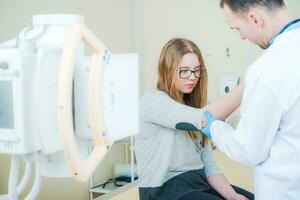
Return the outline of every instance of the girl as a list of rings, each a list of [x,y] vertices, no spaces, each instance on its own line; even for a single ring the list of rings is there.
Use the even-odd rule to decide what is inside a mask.
[[[163,48],[159,60],[157,90],[145,93],[141,99],[140,104],[140,132],[136,137],[136,143],[135,150],[137,161],[139,180],[139,191],[141,200],[219,200],[223,199],[238,200],[254,199],[252,194],[244,190],[237,187],[233,187],[229,184],[216,165],[211,152],[211,147],[207,142],[207,137],[195,131],[184,131],[176,130],[176,124],[183,122],[187,122],[192,124],[200,130],[204,110],[208,110],[215,116],[220,119],[224,119],[228,116],[240,105],[243,87],[242,84],[230,93],[214,103],[207,105],[207,73],[201,53],[198,47],[192,42],[186,39],[180,38],[176,38],[169,41]]]

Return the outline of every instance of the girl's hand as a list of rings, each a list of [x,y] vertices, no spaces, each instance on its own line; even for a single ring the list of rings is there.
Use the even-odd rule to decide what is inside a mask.
[[[227,200],[250,200],[244,196],[237,193],[235,193]]]

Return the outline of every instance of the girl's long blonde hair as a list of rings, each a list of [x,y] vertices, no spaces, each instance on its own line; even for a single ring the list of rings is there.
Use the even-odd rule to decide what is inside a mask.
[[[190,53],[197,54],[201,67],[205,68],[205,64],[201,53],[198,47],[191,41],[187,39],[183,38],[174,38],[165,44],[160,55],[158,67],[158,74],[157,89],[165,92],[173,99],[178,102],[192,107],[199,108],[206,106],[207,102],[207,82],[208,78],[207,73],[200,77],[195,87],[192,92],[188,94],[184,94],[177,90],[174,85],[176,76],[178,76],[178,67],[184,55]],[[193,138],[199,137],[198,133],[192,131],[188,131],[189,135]],[[207,137],[202,134],[201,140],[203,145],[207,142]],[[200,115],[199,118],[200,121]]]

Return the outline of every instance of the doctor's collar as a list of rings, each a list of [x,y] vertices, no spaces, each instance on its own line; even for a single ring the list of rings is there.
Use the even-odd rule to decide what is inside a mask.
[[[273,43],[276,38],[283,33],[286,32],[299,28],[300,28],[300,19],[299,18],[292,21],[287,24],[281,29],[279,30],[271,40],[268,47],[270,47]]]

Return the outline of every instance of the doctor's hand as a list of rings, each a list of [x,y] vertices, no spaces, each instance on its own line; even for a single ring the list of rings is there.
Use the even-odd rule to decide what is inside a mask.
[[[202,122],[202,125],[206,123],[206,124],[203,128],[202,126],[201,132],[209,138],[211,138],[211,135],[210,130],[212,122],[216,120],[215,118],[210,112],[206,111],[205,110],[204,115],[206,119],[205,118]]]

